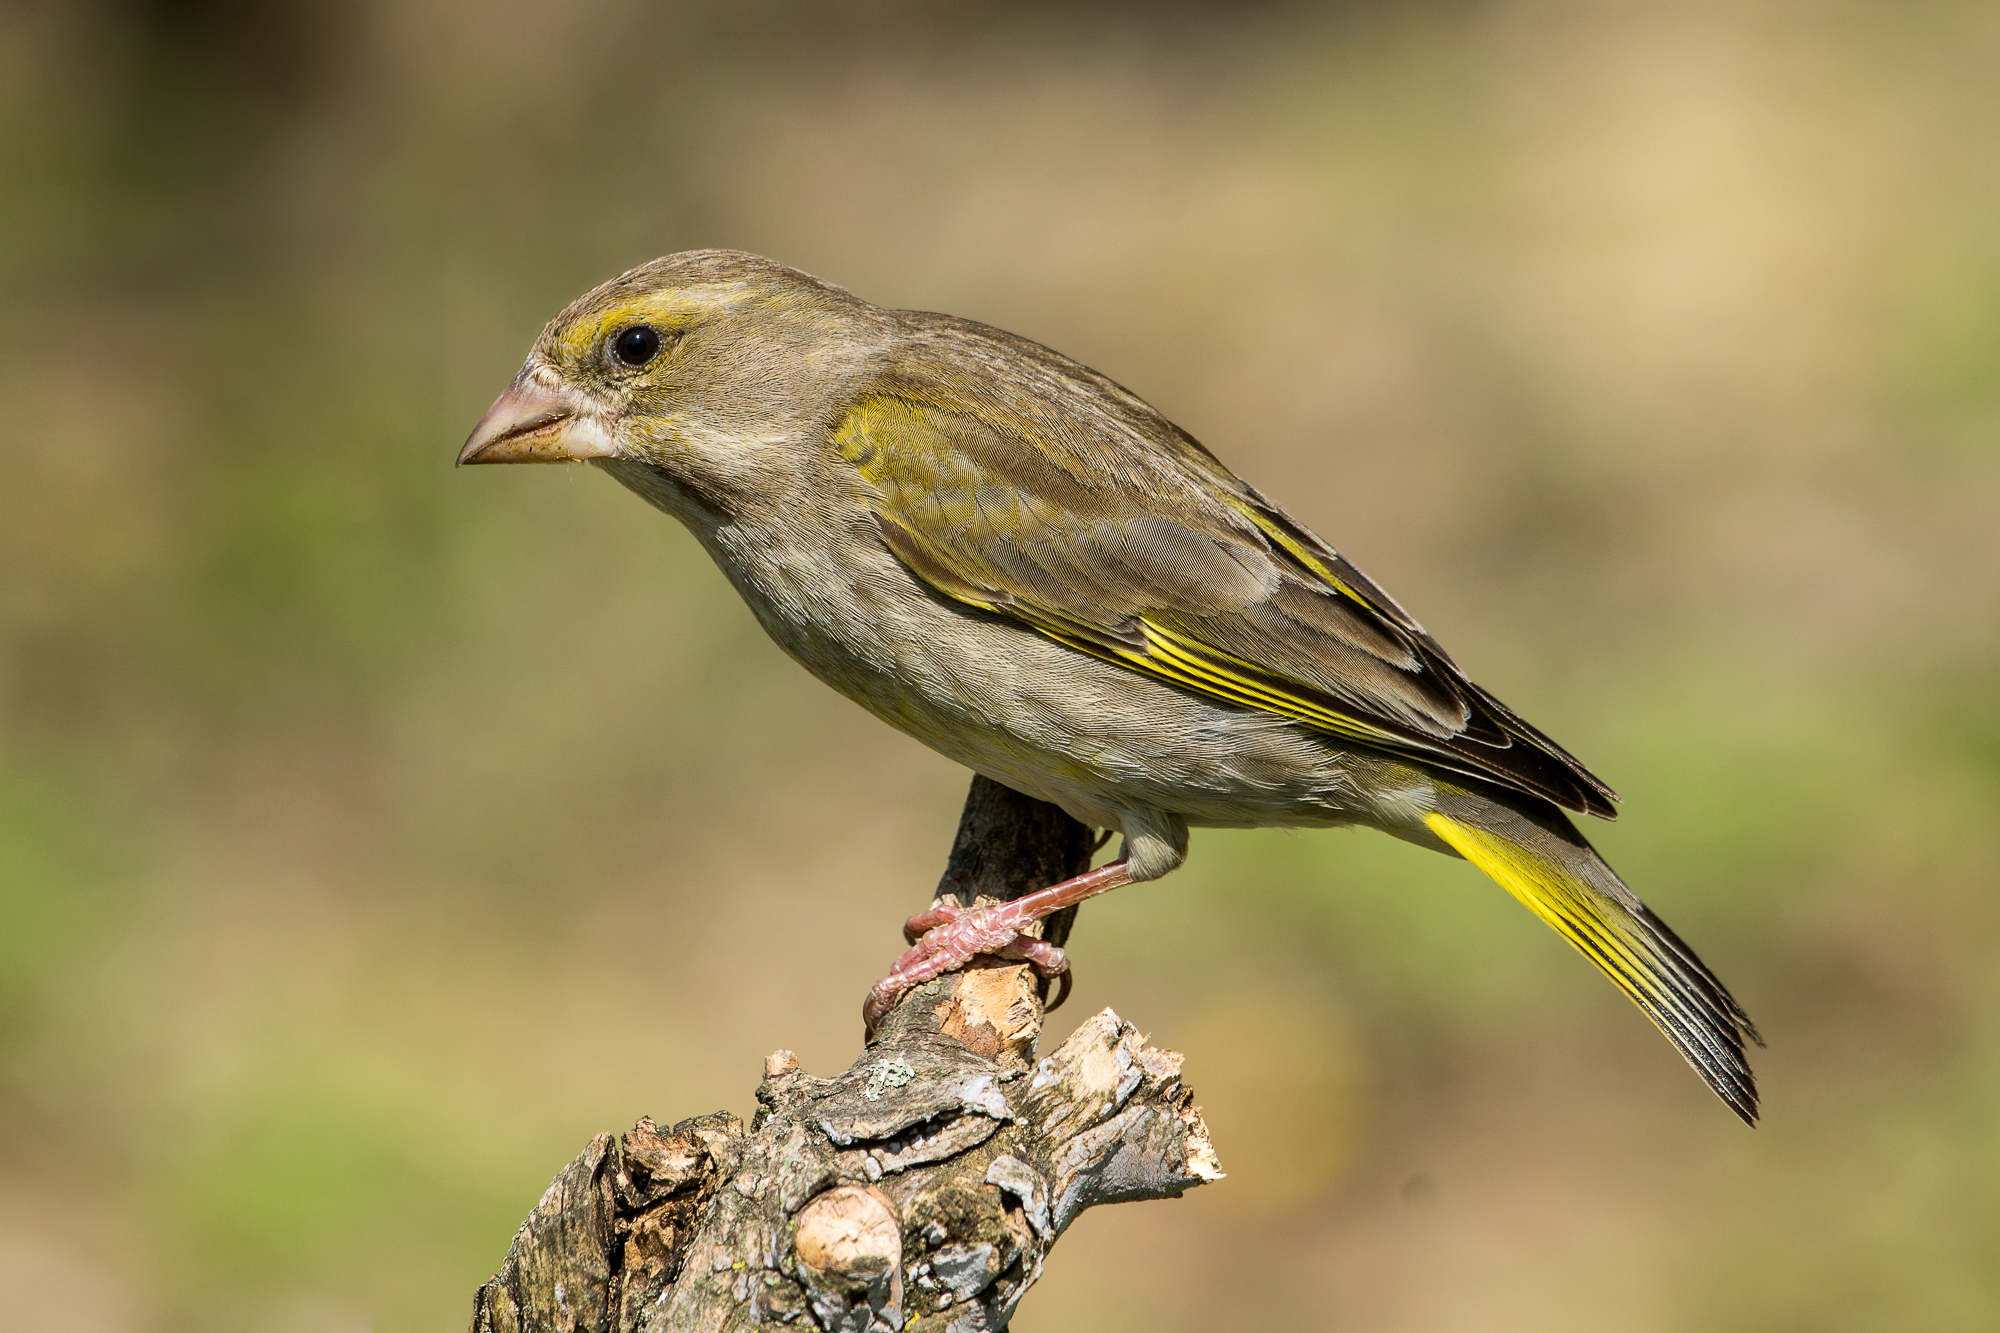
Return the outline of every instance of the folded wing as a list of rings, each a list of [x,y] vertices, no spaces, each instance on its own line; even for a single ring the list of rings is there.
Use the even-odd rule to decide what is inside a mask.
[[[1086,653],[1228,703],[1282,715],[1344,741],[1388,750],[1536,795],[1572,810],[1610,817],[1615,796],[1581,764],[1466,678],[1428,633],[1336,551],[1231,474],[1196,442],[1119,387],[1031,343],[1007,340],[1032,374],[1009,377],[1028,386],[1014,401],[962,397],[918,364],[888,377],[851,406],[834,430],[834,443],[876,488],[875,517],[886,545],[922,580],[948,599],[1016,620]]]

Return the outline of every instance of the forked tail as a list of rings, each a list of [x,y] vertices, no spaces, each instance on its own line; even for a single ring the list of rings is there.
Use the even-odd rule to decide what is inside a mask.
[[[1631,892],[1560,811],[1508,802],[1439,782],[1437,811],[1424,818],[1433,833],[1512,893],[1606,973],[1651,1018],[1716,1093],[1749,1125],[1757,1122],[1758,1096],[1753,1073],[1745,1057],[1745,1039],[1762,1044],[1753,1024],[1727,990],[1690,949]]]

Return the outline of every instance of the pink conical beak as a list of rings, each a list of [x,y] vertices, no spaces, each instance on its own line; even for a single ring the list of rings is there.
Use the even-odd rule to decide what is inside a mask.
[[[456,460],[458,465],[497,463],[556,463],[614,457],[617,451],[607,431],[582,396],[557,383],[546,367],[523,372],[495,401],[470,434]]]

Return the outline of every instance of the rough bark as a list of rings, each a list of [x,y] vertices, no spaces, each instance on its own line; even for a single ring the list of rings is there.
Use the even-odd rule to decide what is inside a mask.
[[[623,1135],[600,1134],[555,1180],[517,1235],[499,1272],[477,1292],[472,1333],[686,1333],[780,1323],[847,1333],[911,1329],[955,1333],[1003,1329],[1063,1230],[1085,1209],[1099,1204],[1172,1197],[1221,1174],[1176,1054],[1158,1050],[1108,1008],[1087,1021],[1049,1057],[1035,1058],[1044,1009],[1030,969],[997,962],[941,977],[908,993],[848,1070],[834,1079],[805,1075],[788,1051],[768,1056],[751,1126],[723,1112],[660,1128],[647,1118]],[[1014,898],[1087,867],[1091,832],[1057,809],[976,777],[938,894],[970,902]]]

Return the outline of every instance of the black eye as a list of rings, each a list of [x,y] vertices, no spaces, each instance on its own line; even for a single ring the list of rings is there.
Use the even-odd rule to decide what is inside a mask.
[[[636,368],[646,365],[658,355],[662,345],[662,336],[655,328],[645,325],[634,325],[623,330],[614,336],[611,342],[611,349],[617,360],[626,366]]]

